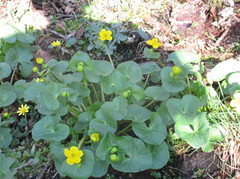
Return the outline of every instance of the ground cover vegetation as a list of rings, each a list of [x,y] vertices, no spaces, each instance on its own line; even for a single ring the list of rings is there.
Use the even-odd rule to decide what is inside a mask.
[[[204,55],[195,51],[177,50],[166,53],[163,52],[164,41],[138,26],[129,23],[131,19],[135,20],[142,16],[146,17],[147,12],[146,5],[138,8],[146,10],[140,15],[137,9],[128,14],[132,7],[128,1],[120,3],[117,11],[113,15],[120,16],[119,12],[125,12],[122,22],[116,22],[109,18],[107,23],[105,18],[116,17],[100,13],[101,6],[97,0],[84,5],[78,5],[82,11],[78,17],[66,22],[66,33],[71,34],[84,27],[79,39],[75,36],[62,36],[64,29],[59,26],[49,31],[62,38],[51,40],[45,48],[53,54],[53,58],[36,57],[38,51],[37,42],[42,35],[35,27],[22,22],[25,11],[13,21],[2,26],[3,31],[0,40],[0,160],[0,178],[5,179],[15,178],[57,176],[61,178],[66,177],[77,179],[96,177],[115,178],[109,171],[117,171],[128,174],[128,178],[134,178],[133,174],[149,170],[152,178],[180,178],[180,176],[162,172],[169,163],[174,162],[179,150],[192,153],[202,151],[206,153],[221,150],[219,160],[221,167],[218,172],[224,171],[227,178],[237,176],[240,157],[235,154],[239,152],[240,104],[240,61],[235,58],[227,59],[213,64],[210,69],[203,64],[207,60]],[[204,172],[207,167],[193,172],[193,177],[197,178],[212,177]],[[141,57],[143,61],[125,60],[122,56],[133,57],[134,51]],[[132,46],[137,40],[138,46],[124,52],[124,47],[128,45]],[[153,1],[161,3],[163,7],[169,5],[169,1]],[[235,42],[231,50],[235,52],[240,49]],[[210,1],[215,5],[219,5],[220,1]],[[135,29],[134,34],[129,32],[128,28]],[[99,11],[94,10],[98,4]],[[55,16],[52,21],[57,21]]]

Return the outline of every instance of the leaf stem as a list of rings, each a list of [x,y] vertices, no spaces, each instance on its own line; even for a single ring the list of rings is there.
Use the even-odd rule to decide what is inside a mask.
[[[148,74],[145,81],[143,89],[145,89],[149,79],[150,75]]]
[[[113,61],[108,51],[107,46],[105,46],[107,53],[107,54],[112,65],[114,69],[115,69]]]
[[[92,88],[98,102],[100,102],[99,98],[98,97],[97,92],[93,84],[91,83]]]
[[[80,149],[87,136],[83,136],[79,142],[78,147],[78,149]]]
[[[11,85],[13,83],[13,79],[15,75],[16,71],[16,67],[15,67],[12,74],[10,82]]]
[[[102,102],[105,102],[105,98],[102,88],[102,83],[100,83],[101,93],[102,98]]]
[[[131,122],[124,128],[116,133],[116,135],[118,135],[125,132],[127,130],[132,126],[133,122],[134,121]]]
[[[155,102],[155,100],[150,101],[147,105],[143,106],[146,108]]]
[[[87,87],[88,87],[88,85],[85,74],[83,71],[83,78],[84,86]],[[92,105],[92,101],[90,96],[89,94],[88,99],[89,105]]]

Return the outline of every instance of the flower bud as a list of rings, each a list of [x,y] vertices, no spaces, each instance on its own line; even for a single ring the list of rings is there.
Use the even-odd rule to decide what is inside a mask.
[[[65,91],[64,92],[63,91],[61,95],[64,97],[69,97],[70,93]]]
[[[83,72],[84,71],[84,67],[80,65],[79,64],[77,68],[79,72]]]
[[[93,133],[92,135],[91,133],[90,139],[94,142],[98,142],[100,140],[100,136],[99,133]]]
[[[43,64],[44,61],[43,58],[36,58],[36,63],[39,64]]]
[[[174,75],[178,75],[178,74],[182,73],[182,69],[177,66],[174,66],[172,69],[172,71]]]
[[[116,154],[111,154],[110,156],[110,160],[114,162],[119,161],[119,156]]]
[[[118,148],[114,146],[115,147],[112,147],[110,152],[112,153],[112,154],[117,152],[118,150]]]
[[[129,93],[126,91],[125,90],[122,94],[124,98],[128,98],[129,97]]]
[[[38,72],[38,67],[33,67],[32,70],[34,72]]]

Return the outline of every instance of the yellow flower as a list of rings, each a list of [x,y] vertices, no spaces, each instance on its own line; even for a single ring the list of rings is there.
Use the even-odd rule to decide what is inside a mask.
[[[36,80],[34,81],[39,82],[43,82],[45,80],[41,78],[36,78]]]
[[[83,151],[78,149],[76,146],[72,146],[69,151],[69,149],[64,149],[64,155],[67,157],[66,162],[66,163],[70,165],[77,164],[81,162],[81,158],[83,155]]]
[[[91,133],[90,139],[94,142],[98,142],[100,140],[100,136],[99,133],[93,133],[92,135]]]
[[[154,38],[151,40],[146,41],[147,44],[152,46],[154,48],[159,48],[157,47],[162,46],[162,44],[158,42],[158,39],[156,38]]]
[[[29,105],[28,107],[25,103],[25,105],[21,105],[21,107],[19,107],[17,112],[19,116],[21,115],[25,115],[23,114],[30,112],[28,111],[29,107]]]
[[[54,41],[50,44],[54,47],[59,46],[63,43],[59,40],[55,40],[57,41]]]
[[[232,107],[236,109],[237,113],[240,113],[240,91],[239,93],[235,93],[233,96],[234,99],[231,100],[230,105]]]
[[[110,40],[111,41],[112,40],[112,36],[110,35],[112,35],[112,31],[104,29],[102,29],[99,33],[99,38],[101,41]]]

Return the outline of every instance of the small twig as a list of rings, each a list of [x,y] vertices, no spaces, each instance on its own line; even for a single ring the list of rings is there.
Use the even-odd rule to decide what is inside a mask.
[[[176,170],[188,176],[189,176],[189,174],[177,168],[170,166],[168,167],[174,170]]]
[[[26,163],[25,163],[22,165],[14,169],[16,169],[17,170],[30,165],[34,165],[38,163],[39,162],[30,161]]]
[[[65,40],[66,39],[65,35],[59,33],[53,30],[49,29],[45,29],[45,30],[50,32],[64,39]]]

